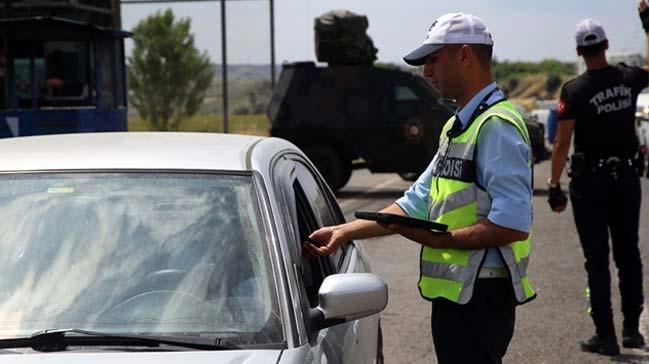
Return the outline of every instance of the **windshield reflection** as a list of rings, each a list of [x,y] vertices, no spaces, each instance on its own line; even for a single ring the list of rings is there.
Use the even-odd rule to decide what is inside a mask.
[[[266,252],[263,231],[251,177],[245,176],[128,173],[124,174],[43,174],[3,176],[0,185],[0,307],[0,334],[4,337],[24,335],[45,328],[83,328],[115,332],[184,333],[252,334],[277,342],[278,322],[270,280],[272,275]]]

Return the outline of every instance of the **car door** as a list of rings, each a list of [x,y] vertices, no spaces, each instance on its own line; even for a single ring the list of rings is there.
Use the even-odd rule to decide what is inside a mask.
[[[378,322],[378,317],[370,317],[364,319],[352,321],[323,330],[318,333],[313,346],[314,354],[329,363],[374,363],[377,354]],[[295,177],[294,185],[300,230],[300,235],[306,235],[320,227],[338,224],[345,222],[343,215],[334,197],[310,164],[299,156],[293,156],[292,160],[295,164]],[[310,307],[317,307],[317,291],[321,282],[328,274],[341,273],[355,273],[368,272],[368,265],[361,250],[352,242],[346,242],[331,256],[305,260],[303,265],[305,278],[304,282]],[[318,263],[314,265],[316,259]]]
[[[382,353],[379,352],[381,338],[379,336],[379,330],[380,324],[379,315],[373,316],[353,321],[353,332],[357,344],[359,348],[364,354],[365,362],[370,364],[383,361],[377,361],[380,354],[382,360]],[[334,263],[337,268],[338,273],[367,273],[371,271],[369,262],[360,242],[351,241],[344,244],[340,250],[332,256],[334,257]],[[329,203],[319,205],[320,215],[327,218],[331,218],[330,222],[325,219],[325,226],[342,224],[346,222],[343,213],[338,204],[334,195],[330,193],[328,189],[323,187],[325,182],[315,174],[311,175],[321,188],[318,190],[313,189],[317,195],[321,196],[322,200],[326,201]]]

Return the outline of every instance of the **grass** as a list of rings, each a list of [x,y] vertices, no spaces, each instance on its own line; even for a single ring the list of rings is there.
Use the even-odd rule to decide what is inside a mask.
[[[266,115],[262,114],[258,115],[228,115],[228,132],[234,134],[240,134],[268,136],[270,126]],[[222,115],[210,114],[196,115],[182,121],[178,131],[193,132],[210,132],[219,133],[223,132]],[[129,116],[128,121],[128,131],[149,131],[153,130],[149,122],[139,117]]]

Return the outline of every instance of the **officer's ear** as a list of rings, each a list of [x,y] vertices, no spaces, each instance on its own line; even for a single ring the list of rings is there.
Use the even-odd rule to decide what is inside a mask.
[[[458,58],[459,63],[463,66],[468,66],[473,62],[476,55],[474,53],[472,49],[469,45],[465,44],[463,44],[459,49],[456,54]]]

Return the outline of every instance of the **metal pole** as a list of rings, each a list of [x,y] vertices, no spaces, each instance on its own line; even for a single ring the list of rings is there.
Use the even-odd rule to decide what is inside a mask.
[[[226,23],[226,0],[221,0],[221,27],[222,49],[222,88],[223,98],[222,102],[223,106],[223,133],[228,133],[228,98],[227,75],[227,56]]]
[[[275,75],[275,41],[274,43],[275,37],[274,11],[274,0],[270,0],[270,35],[271,39],[270,40],[271,74],[271,88],[274,88],[276,80]]]

